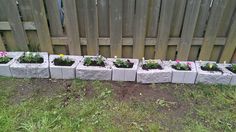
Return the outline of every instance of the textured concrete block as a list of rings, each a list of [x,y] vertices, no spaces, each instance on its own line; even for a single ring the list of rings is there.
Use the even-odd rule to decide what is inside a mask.
[[[12,60],[5,64],[0,64],[0,76],[2,76],[11,77],[12,75],[10,69],[10,65],[15,62],[17,58],[23,54],[23,52],[7,52],[7,56],[11,58],[12,58]]]
[[[76,68],[76,78],[78,78],[84,80],[111,80],[112,71],[111,68],[110,64],[106,59],[105,62],[105,67],[93,66],[83,66],[85,57],[95,57],[93,56],[85,56],[82,60],[78,65]]]
[[[159,65],[160,63],[163,69],[162,70],[156,69],[144,70],[142,69],[142,65],[141,62],[137,71],[137,82],[142,83],[164,83],[171,82],[172,76],[172,72],[171,68],[167,66],[160,62],[159,61]]]
[[[49,78],[49,66],[48,53],[44,52],[39,52],[39,54],[43,57],[44,61],[43,63],[39,64],[40,63],[35,64],[27,63],[19,63],[19,61],[15,61],[10,67],[11,72],[13,77],[20,78]],[[18,59],[20,56],[17,58]]]
[[[228,67],[232,65],[230,64],[219,64],[221,68],[222,66],[222,69],[226,72],[231,75],[231,79],[229,84],[232,85],[236,85],[236,74],[232,72],[225,67]]]
[[[203,71],[201,68],[201,66],[209,62],[213,62],[211,61],[197,61],[195,62],[198,74],[196,79],[196,83],[213,84],[229,84],[232,77],[230,74],[231,73],[226,72],[225,69],[222,68],[222,66],[217,64],[219,68],[220,69],[224,72],[223,73],[218,71]]]
[[[191,69],[190,71],[178,70],[175,69],[170,66],[177,64],[176,63],[176,61],[165,61],[165,65],[166,63],[172,70],[172,83],[179,83],[194,84],[195,82],[195,81],[197,74],[196,67],[194,62],[188,61],[191,65]],[[187,61],[183,61],[180,63],[187,63]]]
[[[112,63],[116,60],[113,58],[108,58],[109,63],[112,65],[112,80],[115,81],[135,81],[136,79],[136,75],[138,67],[139,61],[138,59],[128,59],[133,63],[134,63],[133,67],[131,68],[118,68]],[[122,58],[120,59],[127,60],[126,58]]]
[[[66,58],[67,57],[73,61],[74,61],[74,64],[71,66],[55,66],[53,62],[53,60],[61,56],[57,55],[51,55],[49,56],[50,64],[50,72],[51,78],[58,79],[74,79],[75,77],[75,72],[76,68],[79,63],[83,58],[82,56],[77,56],[67,55],[63,56]]]

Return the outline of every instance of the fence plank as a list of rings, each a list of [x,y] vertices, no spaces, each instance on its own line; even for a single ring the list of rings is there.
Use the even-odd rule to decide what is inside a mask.
[[[38,39],[39,37],[40,46],[39,46],[41,51],[45,51],[51,53],[53,53],[53,49],[52,47],[51,40],[49,32],[48,25],[46,17],[44,5],[43,1],[39,0],[33,0],[32,2],[31,0],[32,9],[35,25],[37,29]]]
[[[168,60],[175,60],[176,58],[176,50],[177,46],[176,46],[170,45],[172,46],[168,46],[167,52],[166,55],[167,53],[166,58]]]
[[[7,12],[8,18],[9,23],[11,27],[15,41],[16,41],[16,49],[26,51],[28,50],[28,40],[25,32],[21,22],[19,12],[17,7],[16,2],[15,0],[7,0],[9,1],[5,2],[5,8]]]
[[[88,41],[87,48],[87,53],[90,55],[95,55],[99,53],[98,42],[98,20],[97,15],[96,0],[87,0],[86,13],[86,17],[87,25],[86,29]]]
[[[201,1],[197,0],[188,0],[187,5],[186,13],[185,15],[183,27],[181,37],[180,44],[179,46],[177,58],[181,60],[187,60],[189,55],[189,53],[191,46],[193,36],[195,27],[197,21],[200,5]]]
[[[188,60],[193,61],[197,60],[200,48],[200,46],[194,46],[196,45],[192,46],[191,46],[190,50],[190,54],[189,55]]]
[[[220,55],[222,51],[222,46],[216,45],[214,47],[213,45],[212,53],[209,60],[211,61],[215,61],[218,62]]]
[[[206,26],[207,21],[209,17],[210,5],[212,0],[202,0],[201,3],[201,4],[198,17],[197,24],[196,24],[194,36],[197,37],[203,37],[204,35],[204,33]]]
[[[1,36],[0,34],[0,49],[1,51],[5,51],[6,50]]]
[[[230,62],[231,59],[235,51],[236,45],[236,36],[235,38],[236,34],[236,13],[235,16],[233,18],[233,22],[230,28],[229,34],[227,39],[226,42],[224,49],[221,56],[220,61],[221,62],[225,61]]]
[[[122,1],[112,0],[110,0],[110,32],[110,39],[111,49],[110,47],[111,52],[111,56],[116,56],[121,57],[122,55]]]
[[[133,24],[134,16],[135,4],[135,0],[123,0],[123,22],[122,29],[124,38],[125,37],[132,37],[133,35],[134,28]]]
[[[170,36],[175,37],[180,37],[180,35],[183,23],[185,11],[186,4],[186,0],[175,0],[174,12],[172,20],[171,29]]]
[[[80,37],[86,37],[86,25],[87,27],[86,22],[85,16],[86,12],[86,7],[85,9],[87,2],[86,0],[76,0],[76,4],[77,10],[78,19],[79,29]]]
[[[147,26],[147,37],[156,37],[157,35],[158,22],[159,20],[160,8],[161,0],[150,0],[149,7],[148,23]]]
[[[223,15],[223,14],[226,4],[229,1],[223,0],[215,0],[213,3],[213,5],[210,16],[207,26],[204,41],[200,52],[199,59],[202,60],[209,60],[212,52],[213,47],[213,43],[215,42],[217,34],[219,27],[220,21]]]
[[[109,35],[109,1],[107,0],[98,0],[97,3],[98,1],[97,5],[98,3],[97,7],[98,5],[98,26],[99,36],[102,37],[108,37]]]
[[[60,17],[60,14],[58,4],[58,0],[45,0],[45,2],[47,10],[47,14],[50,26],[49,25],[50,31],[52,36],[63,36],[63,32],[62,25]]]
[[[176,1],[170,0],[166,0],[162,1],[161,9],[160,20],[158,31],[158,42],[155,47],[155,58],[162,59],[166,59],[166,54],[168,46],[167,45],[169,37],[171,24],[172,20],[173,13],[175,2]]]
[[[138,0],[136,0],[136,6],[135,23],[134,38],[133,53],[133,57],[141,59],[143,56],[144,58],[144,49],[145,37],[146,29],[147,17],[148,5],[148,1]]]
[[[65,18],[66,29],[67,35],[69,39],[69,46],[68,44],[70,54],[75,55],[81,55],[80,41],[79,34],[78,18],[77,17],[76,5],[75,0],[69,0],[71,1],[66,0],[62,1],[64,2]]]
[[[236,0],[228,0],[228,2],[225,9],[222,19],[222,21],[221,21],[217,36],[222,37],[228,36],[227,35],[227,34],[229,30],[231,19],[236,8]]]

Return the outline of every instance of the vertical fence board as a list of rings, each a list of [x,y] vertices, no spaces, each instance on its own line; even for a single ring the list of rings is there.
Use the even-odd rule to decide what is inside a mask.
[[[220,23],[226,4],[229,1],[223,0],[215,0],[213,3],[213,5],[210,16],[207,26],[206,31],[204,38],[204,39],[200,53],[199,58],[201,60],[209,60],[212,53],[212,51],[216,38]]]
[[[145,57],[144,55],[145,59],[153,59],[154,58],[154,54],[155,48],[154,46],[145,46]]]
[[[177,58],[181,60],[187,60],[189,55],[189,53],[191,46],[193,36],[195,27],[197,21],[200,5],[201,1],[197,0],[188,0],[187,5],[186,13],[185,15],[183,27],[181,37],[178,51],[178,55]]]
[[[12,30],[14,38],[16,42],[16,49],[26,51],[28,50],[28,40],[22,24],[19,13],[16,3],[16,1],[14,0],[7,0],[9,1],[5,2],[5,10],[8,16],[8,20]]]
[[[161,2],[161,0],[150,0],[149,7],[148,23],[147,28],[147,37],[156,37],[157,35],[158,22],[159,18]]]
[[[40,50],[42,51],[46,51],[50,53],[53,53],[53,50],[50,35],[48,27],[48,25],[46,17],[44,5],[43,1],[39,0],[33,0],[32,2],[31,0],[32,9],[34,20],[35,25],[37,29],[37,32],[40,44]]]
[[[69,0],[71,1],[66,0],[62,1],[64,2],[65,18],[66,22],[65,21],[66,27],[66,32],[69,39],[69,43],[68,45],[70,54],[77,55],[81,55],[80,41],[79,32],[78,20],[77,16],[76,5],[75,0]]]
[[[133,53],[132,55],[133,52],[133,50],[132,46],[122,46],[122,57],[125,58],[132,58],[133,57]]]
[[[197,37],[203,37],[204,35],[204,33],[206,26],[207,21],[209,16],[209,12],[210,8],[211,0],[202,0],[201,3],[201,4],[198,17],[197,24],[196,24],[194,36]]]
[[[1,51],[5,51],[6,50],[2,39],[1,34],[0,35],[0,49]]]
[[[97,7],[98,5],[98,26],[99,36],[102,37],[108,37],[109,35],[109,0],[97,0],[98,4]]]
[[[146,29],[147,17],[148,1],[138,0],[136,0],[136,6],[135,23],[134,38],[133,53],[133,57],[141,59],[143,56],[144,58],[144,49],[145,37]]]
[[[222,51],[222,46],[216,45],[215,45],[212,50],[212,53],[209,60],[211,61],[215,61],[218,62],[220,55]]]
[[[167,44],[168,42],[170,31],[171,24],[172,20],[174,5],[175,5],[175,1],[171,0],[164,0],[163,2],[162,0],[162,5],[161,10],[160,19],[158,31],[158,38],[157,43],[155,49],[155,58],[162,59],[166,59],[166,54],[168,46]]]
[[[63,32],[62,25],[61,21],[60,16],[58,5],[58,0],[45,0],[45,2],[47,10],[47,14],[50,26],[49,29],[50,27],[51,36],[63,36]]]
[[[124,38],[125,37],[129,37],[133,36],[133,31],[134,25],[133,27],[134,22],[133,24],[134,15],[135,5],[135,0],[123,0],[123,22],[122,29]]]
[[[98,46],[98,20],[97,15],[96,0],[87,0],[86,15],[86,19],[87,25],[86,29],[88,42],[87,45],[87,53],[90,55],[94,55],[98,54],[99,49]]]
[[[189,55],[188,60],[194,61],[197,60],[200,48],[200,46],[191,46],[190,50],[190,54]]]
[[[85,16],[86,12],[86,7],[85,9],[87,2],[86,0],[76,0],[77,13],[78,17],[79,31],[81,37],[86,37],[86,25],[87,27],[86,22]]]
[[[167,52],[166,55],[166,59],[169,60],[175,60],[176,58],[176,50],[177,46],[168,46]]]
[[[34,19],[32,13],[32,8],[30,2],[30,0],[18,0],[19,4],[19,8],[21,13],[22,19],[24,21],[33,21]],[[38,36],[36,31],[26,31],[27,37],[28,37],[29,45],[29,50],[33,49],[31,48],[37,49],[39,47],[39,43]]]
[[[179,37],[181,32],[183,21],[185,12],[186,4],[186,0],[174,0],[176,1],[175,3],[173,16],[172,20],[171,29],[170,36],[175,37]]]
[[[228,34],[227,40],[225,44],[224,49],[221,56],[220,61],[221,62],[225,61],[230,62],[231,59],[235,51],[236,45],[236,36],[235,38],[236,34],[236,13],[235,16],[233,18],[233,22],[230,28],[229,35]]]
[[[122,55],[122,1],[120,0],[121,1],[114,0],[110,0],[110,37],[111,49],[111,56],[116,56],[121,57]]]
[[[234,54],[231,60],[232,63],[236,63],[236,50],[235,50]]]

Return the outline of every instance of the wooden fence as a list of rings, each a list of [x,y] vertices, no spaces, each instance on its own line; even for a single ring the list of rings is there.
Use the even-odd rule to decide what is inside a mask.
[[[11,51],[18,50],[46,51],[50,53],[59,53],[83,55],[88,54],[90,55],[101,54],[107,57],[115,56],[139,58],[143,57],[148,58],[152,58],[169,59],[173,60],[177,58],[181,60],[211,60],[223,62],[236,61],[236,0],[65,0],[61,3],[57,2],[61,0],[0,0],[0,50],[7,50]]]

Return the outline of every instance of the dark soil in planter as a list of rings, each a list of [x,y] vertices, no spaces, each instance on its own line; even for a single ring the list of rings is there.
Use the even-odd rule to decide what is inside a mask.
[[[105,67],[105,63],[103,62],[100,64],[98,64],[96,60],[92,60],[90,65],[86,65],[84,62],[84,66],[98,66]]]
[[[228,70],[235,74],[236,74],[236,71],[233,70],[232,67],[226,67]]]
[[[153,68],[147,67],[147,65],[145,63],[143,66],[142,64],[142,68],[143,70],[156,69],[162,70],[164,69],[160,66],[162,65],[158,65],[155,67],[151,67]]]
[[[53,62],[55,66],[72,66],[73,65],[75,61],[70,60],[68,61],[69,60],[65,61],[64,59],[64,61],[59,58],[56,58],[56,60],[55,58]]]
[[[176,69],[178,68],[174,65],[171,66],[171,67],[176,70],[191,71],[191,70],[190,66],[188,70],[187,70],[181,67],[181,69]]]
[[[201,69],[204,71],[215,71],[222,72],[223,74],[222,70],[221,70],[218,68],[212,68],[210,69],[206,67],[202,66],[201,65]]]
[[[118,68],[133,68],[134,63],[130,62],[130,60],[127,60],[128,67],[127,67],[123,65],[118,66],[120,65],[117,65],[114,61],[113,64]]]
[[[8,61],[4,61],[0,62],[0,64],[6,64],[12,60],[14,58],[10,58],[10,60]]]
[[[17,60],[21,63],[35,63],[33,64],[39,63],[40,64],[44,62],[44,59],[42,57],[36,60],[27,61],[23,59],[23,56],[21,57]]]

